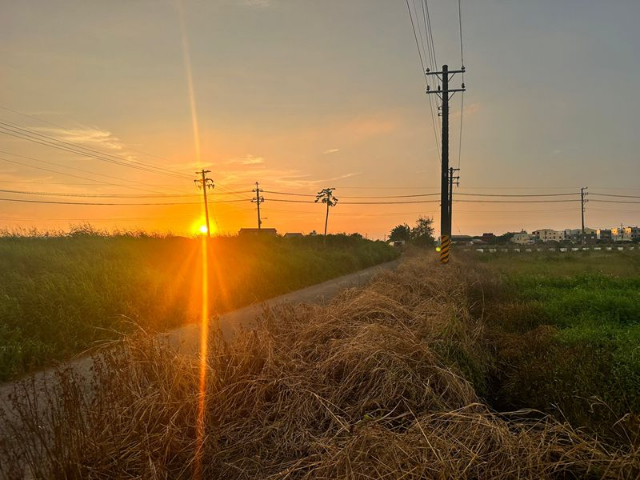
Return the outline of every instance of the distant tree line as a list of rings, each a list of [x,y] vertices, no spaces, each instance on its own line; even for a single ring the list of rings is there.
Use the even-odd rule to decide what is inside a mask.
[[[417,219],[415,226],[411,227],[406,223],[398,225],[391,230],[389,238],[390,241],[404,241],[404,242],[427,246],[435,243],[433,223],[433,218],[423,217],[422,216]]]

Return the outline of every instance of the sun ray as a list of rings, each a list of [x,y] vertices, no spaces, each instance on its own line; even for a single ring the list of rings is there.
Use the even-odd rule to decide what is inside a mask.
[[[209,252],[210,244],[206,235],[202,235],[201,243],[202,254],[201,258],[202,270],[200,345],[199,386],[197,426],[196,439],[197,443],[194,461],[194,478],[198,479],[202,478],[202,455],[204,446],[206,425],[206,396],[209,334],[210,322],[209,287]],[[177,5],[180,23],[183,57],[187,83],[191,116],[196,163],[202,168],[201,148],[199,129],[190,53],[188,37],[186,31],[186,25],[184,11],[181,1],[178,0]],[[205,209],[203,204],[203,216],[205,213]]]

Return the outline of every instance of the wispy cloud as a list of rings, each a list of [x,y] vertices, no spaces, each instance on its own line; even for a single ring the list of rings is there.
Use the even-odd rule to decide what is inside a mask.
[[[251,7],[265,8],[271,6],[272,3],[271,0],[240,0],[240,4],[244,6]]]
[[[97,127],[83,127],[69,128],[65,129],[52,127],[39,127],[34,129],[45,135],[56,138],[61,141],[82,145],[94,149],[100,149],[117,153],[120,156],[132,161],[136,158],[125,144],[111,132]]]
[[[339,149],[335,148],[333,149],[329,149],[324,151],[323,154],[327,155],[339,152]]]
[[[328,183],[358,175],[362,172],[351,172],[328,178],[316,178],[310,173],[294,169],[273,168],[268,166],[264,158],[248,155],[245,158],[231,159],[222,162],[217,177],[220,182],[229,185],[237,185],[250,184],[257,181],[270,188],[274,188],[297,190],[314,190],[320,186],[324,186]]]

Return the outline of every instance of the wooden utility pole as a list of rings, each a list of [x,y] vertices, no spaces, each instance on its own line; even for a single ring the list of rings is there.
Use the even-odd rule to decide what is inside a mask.
[[[203,193],[207,234],[207,237],[210,238],[210,227],[208,207],[207,189],[213,189],[215,186],[214,181],[206,176],[206,174],[211,172],[208,170],[203,170],[194,173],[202,177],[193,181],[199,189],[202,189]]]
[[[460,70],[449,70],[447,65],[442,65],[442,71],[436,72],[431,72],[428,68],[425,75],[434,75],[442,82],[442,86],[438,86],[437,90],[432,90],[427,85],[427,94],[437,94],[441,101],[442,134],[441,177],[441,242],[440,246],[441,262],[445,264],[449,262],[451,239],[451,214],[452,210],[450,205],[449,182],[450,173],[449,168],[449,102],[452,96],[457,92],[461,92],[465,91],[465,86],[463,82],[460,89],[449,89],[449,80],[457,73],[463,74],[465,71],[464,65]]]
[[[261,225],[262,223],[260,211],[260,204],[264,202],[265,201],[264,197],[260,196],[260,192],[259,183],[255,182],[256,188],[252,191],[256,193],[256,198],[252,199],[252,203],[256,203],[257,207],[258,230],[261,230]]]
[[[587,187],[582,187],[581,190],[581,218],[582,222],[581,235],[582,244],[584,245],[586,243],[585,232],[585,212],[586,210],[585,205],[587,201],[585,198],[588,194],[585,191],[589,188]]]

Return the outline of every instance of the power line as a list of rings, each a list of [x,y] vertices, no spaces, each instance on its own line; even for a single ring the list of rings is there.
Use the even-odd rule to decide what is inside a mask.
[[[317,196],[314,194],[305,194],[297,193],[283,192],[273,191],[261,189],[261,192],[266,193],[281,195],[292,196],[311,197],[315,198]]]
[[[73,132],[66,127],[43,119],[36,116],[32,115],[3,106],[0,105],[0,109],[19,115],[33,119],[45,124],[51,125],[60,129],[67,133],[73,134]],[[128,145],[126,149],[145,155],[168,161],[168,159],[164,157],[158,155],[132,148]]]
[[[598,196],[608,197],[623,198],[636,198],[640,199],[640,196],[630,195],[609,194],[598,193],[591,193],[591,195]]]
[[[4,189],[0,189],[0,193],[6,193],[27,195],[50,196],[77,197],[82,198],[175,198],[198,197],[200,196],[197,194],[143,194],[139,195],[117,194],[106,193],[100,194],[83,194],[79,193],[57,192],[27,191]]]
[[[188,178],[188,175],[172,171],[164,168],[112,154],[104,152],[43,134],[20,125],[0,121],[0,133],[1,133],[43,145],[74,153],[118,165],[145,171],[156,174],[161,174],[179,178]]]
[[[409,14],[417,50],[419,55],[423,78],[428,89],[430,86],[429,79],[425,74],[427,67],[421,51],[420,44],[416,30],[413,14],[409,4],[409,0],[406,0],[407,9]],[[433,107],[433,103],[431,97],[429,97],[429,103],[432,125],[437,149],[438,153],[440,149],[439,144],[439,133]],[[428,45],[428,35],[427,37],[427,48],[429,52],[429,57],[433,53]],[[429,67],[432,68],[433,66],[430,62]],[[428,17],[428,5],[427,7],[427,19]],[[417,18],[417,9],[416,11],[416,20]],[[425,23],[425,29],[428,27]],[[425,52],[425,56],[427,56],[427,52]],[[434,52],[433,56],[435,56]]]
[[[492,197],[544,197],[567,196],[575,196],[580,194],[578,193],[562,193],[540,194],[494,194],[472,193],[469,192],[465,193],[459,193],[456,195],[465,196]]]
[[[106,206],[160,206],[193,205],[199,205],[201,202],[175,202],[153,203],[112,203],[90,202],[70,202],[64,201],[42,200],[14,199],[6,198],[0,198],[1,201],[24,203],[47,204],[74,205]],[[241,200],[223,200],[217,202],[219,203],[225,203],[244,202],[251,199],[243,199]]]
[[[163,193],[144,188],[107,182],[86,177],[67,173],[56,170],[39,167],[8,159],[0,157],[2,161],[30,168],[46,171],[60,175],[91,181],[101,184],[126,188],[154,193]],[[0,150],[0,153],[3,153],[35,161],[42,163],[85,173],[106,178],[109,178],[139,185],[146,185],[136,181],[128,180],[123,178],[105,174],[93,172],[75,167],[67,166],[33,157],[10,153]]]

